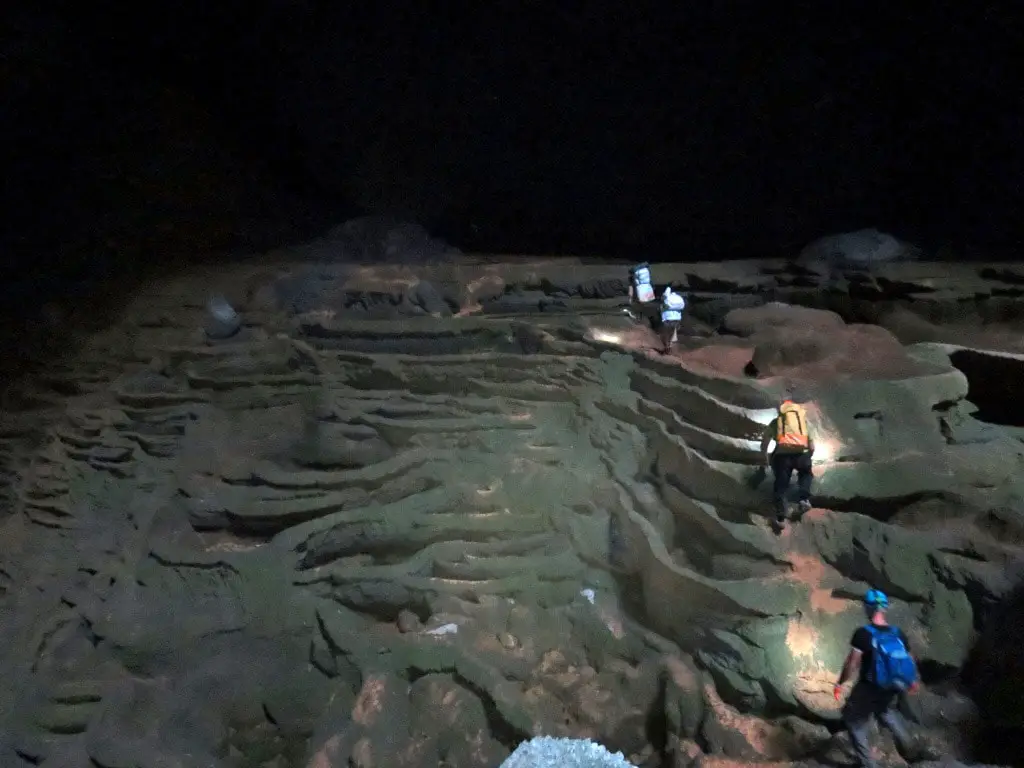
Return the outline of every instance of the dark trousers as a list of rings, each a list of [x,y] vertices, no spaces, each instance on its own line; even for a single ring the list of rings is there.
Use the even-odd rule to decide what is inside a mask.
[[[666,321],[662,322],[659,331],[659,335],[663,346],[663,350],[667,352],[671,346],[673,336],[677,333],[681,321],[672,321]]]
[[[786,495],[790,485],[792,474],[795,470],[798,476],[799,501],[809,501],[813,478],[812,469],[812,457],[810,452],[793,453],[781,452],[777,450],[771,455],[771,467],[774,475],[773,498],[777,519],[781,521],[785,519],[786,505]]]
[[[911,751],[913,744],[902,717],[895,707],[898,693],[883,690],[865,682],[858,682],[854,687],[843,709],[842,716],[843,722],[850,735],[852,744],[861,768],[875,768],[876,764],[871,757],[868,737],[872,718],[876,719],[892,733],[898,750],[905,755]]]
[[[660,320],[660,303],[654,300],[641,303],[634,299],[629,306],[630,311],[637,320],[646,324],[654,328]]]

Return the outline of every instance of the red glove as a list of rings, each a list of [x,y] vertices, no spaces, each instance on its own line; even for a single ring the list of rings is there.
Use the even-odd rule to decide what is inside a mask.
[[[837,702],[841,700],[842,692],[842,687],[839,685],[835,685],[833,692],[834,697]]]

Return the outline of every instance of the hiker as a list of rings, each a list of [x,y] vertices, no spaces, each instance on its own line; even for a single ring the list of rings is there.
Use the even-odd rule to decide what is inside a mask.
[[[629,305],[622,310],[635,322],[645,322],[652,325],[652,308],[656,308],[655,300],[656,296],[651,280],[650,265],[645,262],[629,269],[629,287],[628,291]]]
[[[851,647],[834,690],[834,699],[840,701],[843,684],[857,672],[858,678],[843,708],[842,719],[850,735],[854,750],[862,768],[875,768],[876,764],[871,758],[868,734],[872,718],[876,718],[891,731],[900,754],[907,760],[925,758],[925,746],[911,736],[901,715],[894,706],[900,693],[916,691],[919,685],[917,667],[910,653],[910,645],[904,633],[898,628],[888,624],[886,617],[889,601],[884,592],[870,588],[863,599],[869,623],[857,629],[850,640]]]
[[[765,468],[770,467],[774,476],[773,501],[775,512],[774,526],[779,530],[785,524],[787,507],[786,500],[793,472],[798,476],[799,505],[801,513],[805,513],[811,508],[810,493],[813,479],[812,464],[814,441],[807,424],[805,409],[790,398],[786,398],[779,407],[776,418],[766,425],[760,448]],[[776,443],[774,450],[769,457],[768,450],[772,441]]]
[[[684,298],[679,294],[674,292],[671,286],[667,286],[662,296],[660,336],[663,348],[663,354],[668,354],[672,345],[676,343],[678,328],[682,318],[682,312],[686,305]]]
[[[630,282],[628,294],[630,304],[634,303],[645,304],[651,302],[655,299],[655,292],[651,280],[650,266],[647,262],[637,265],[630,269]]]

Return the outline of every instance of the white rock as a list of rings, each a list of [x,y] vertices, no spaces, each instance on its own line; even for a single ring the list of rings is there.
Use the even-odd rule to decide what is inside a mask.
[[[241,328],[241,319],[235,310],[224,297],[219,295],[211,298],[207,305],[207,316],[204,329],[208,337],[212,339],[224,339],[232,336]]]
[[[456,634],[459,628],[457,624],[453,623],[448,623],[426,631],[425,634],[432,635],[441,635]]]
[[[501,764],[500,768],[636,768],[633,764],[627,761],[620,752],[610,753],[606,748],[589,740],[545,737],[537,737],[520,744],[514,752]]]

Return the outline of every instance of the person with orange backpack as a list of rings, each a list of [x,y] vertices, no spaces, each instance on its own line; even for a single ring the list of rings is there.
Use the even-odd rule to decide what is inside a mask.
[[[760,448],[765,467],[771,467],[774,476],[773,499],[776,514],[774,523],[776,530],[780,530],[786,522],[786,498],[793,472],[797,472],[800,510],[802,514],[810,509],[810,493],[813,480],[812,463],[814,442],[808,426],[806,410],[788,397],[780,404],[776,418],[766,425]],[[771,442],[775,443],[774,451],[768,456]]]

